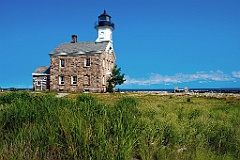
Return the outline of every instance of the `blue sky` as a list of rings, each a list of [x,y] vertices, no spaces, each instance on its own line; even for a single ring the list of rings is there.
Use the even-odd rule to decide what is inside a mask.
[[[116,53],[117,59],[116,63],[122,70],[127,80],[120,88],[158,88],[162,89],[166,88],[183,87],[187,86],[190,88],[219,88],[223,87],[240,88],[240,0],[147,0],[123,0],[119,1],[107,0],[102,1],[92,0],[85,1],[81,0],[7,0],[0,0],[0,87],[31,87],[32,83],[32,79],[31,74],[38,66],[49,65],[50,61],[48,54],[59,45],[64,42],[70,42],[72,33],[78,35],[78,41],[94,41],[97,37],[97,32],[94,28],[94,23],[105,8],[108,14],[112,16],[116,28],[113,32],[114,48]]]

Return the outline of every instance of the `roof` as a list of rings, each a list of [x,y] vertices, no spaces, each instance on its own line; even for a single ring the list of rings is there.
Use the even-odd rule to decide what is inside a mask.
[[[98,15],[98,18],[103,16],[107,16],[111,18],[111,16],[106,13],[106,10],[104,10],[104,14],[103,12],[99,17]]]
[[[50,67],[48,66],[40,66],[31,74],[34,75],[49,75],[50,73]]]
[[[107,41],[105,42],[79,42],[73,43],[69,42],[60,44],[60,45],[51,52],[50,55],[75,55],[79,54],[96,53],[102,53],[106,48],[109,42]]]

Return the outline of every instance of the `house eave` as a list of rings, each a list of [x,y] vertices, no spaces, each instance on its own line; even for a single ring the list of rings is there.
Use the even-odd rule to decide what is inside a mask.
[[[32,73],[32,76],[50,76],[50,74],[42,73]]]
[[[72,55],[72,56],[76,55],[80,55],[95,54],[101,54],[105,51],[100,50],[98,51],[82,51],[71,53],[51,53],[48,55],[53,56],[68,56]]]

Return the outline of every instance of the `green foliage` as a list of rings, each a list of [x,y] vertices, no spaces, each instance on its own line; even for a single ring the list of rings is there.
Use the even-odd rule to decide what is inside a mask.
[[[191,103],[188,102],[188,98],[172,96],[171,97],[145,96],[133,98],[133,95],[110,95],[119,97],[113,104],[107,104],[99,100],[96,95],[90,94],[79,94],[76,99],[58,98],[50,94],[35,94],[28,92],[8,92],[0,95],[0,159],[135,159],[240,159],[240,110],[240,106],[236,105],[235,100],[231,99],[234,103],[222,99],[191,98]]]
[[[126,74],[121,74],[121,68],[117,68],[117,65],[115,65],[113,69],[111,74],[111,78],[107,80],[108,84],[108,90],[109,92],[113,92],[114,91],[114,87],[117,85],[120,85],[124,83],[124,81],[127,81],[124,79],[124,75]]]

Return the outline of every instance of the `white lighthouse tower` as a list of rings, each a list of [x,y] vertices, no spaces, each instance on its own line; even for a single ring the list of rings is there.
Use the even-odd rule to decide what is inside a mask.
[[[112,42],[112,32],[114,29],[114,24],[111,20],[111,16],[106,13],[106,10],[104,10],[104,13],[99,16],[98,17],[98,21],[95,26],[95,28],[98,32],[98,39],[97,37],[96,42],[101,42],[108,41]]]

